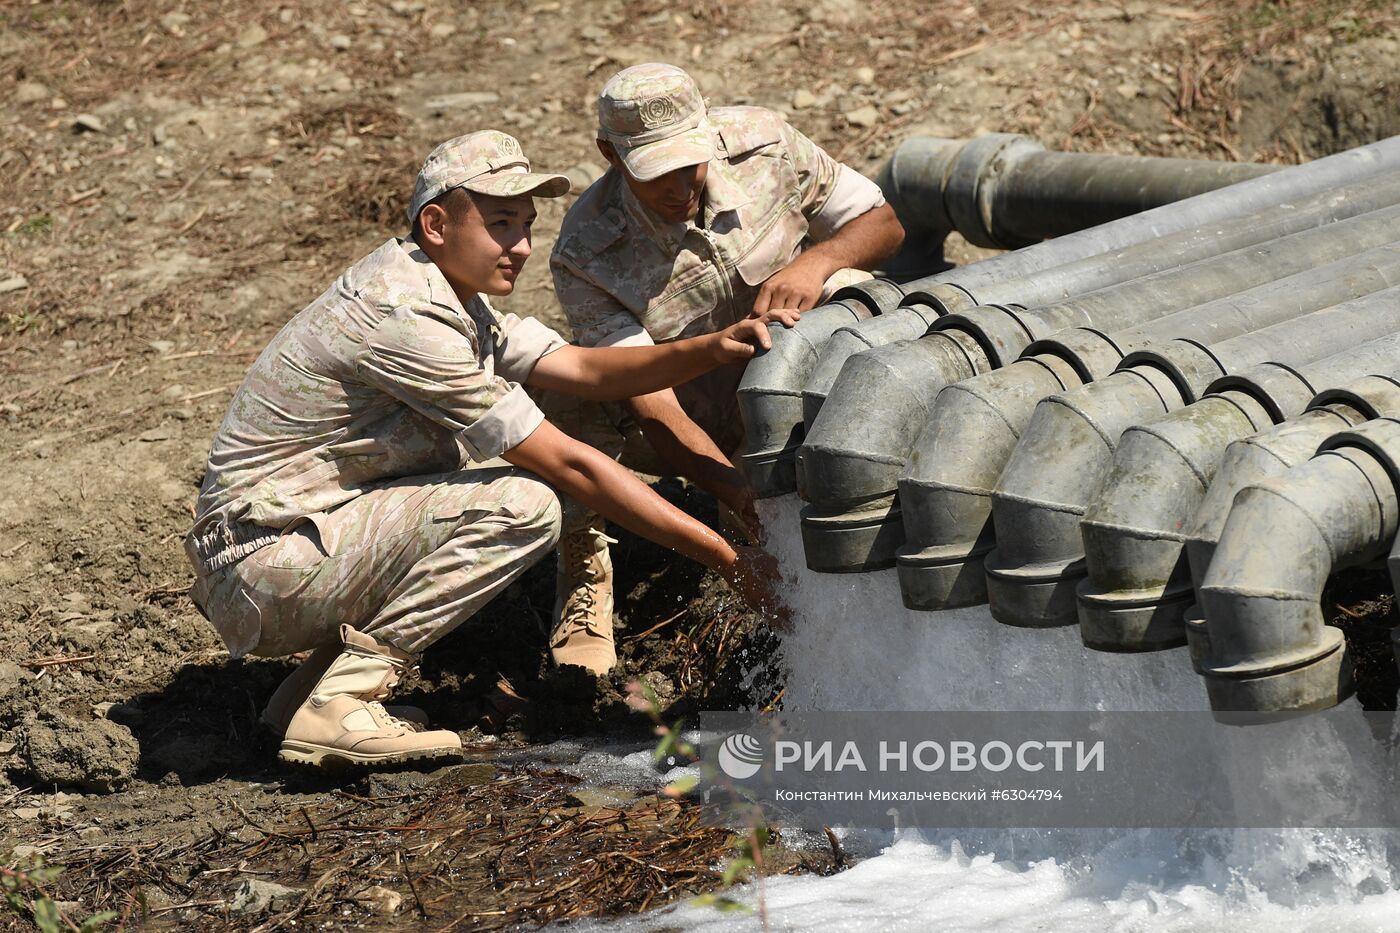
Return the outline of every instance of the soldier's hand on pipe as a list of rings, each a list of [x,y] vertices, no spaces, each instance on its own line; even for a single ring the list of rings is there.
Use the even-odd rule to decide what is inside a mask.
[[[815,307],[822,295],[824,285],[829,273],[821,262],[810,260],[806,254],[800,256],[788,266],[767,279],[760,288],[750,315],[756,317],[775,309],[794,309],[799,312]]]
[[[736,556],[734,561],[719,571],[730,585],[751,608],[767,617],[775,627],[787,629],[792,623],[792,611],[778,594],[777,589],[782,582],[776,559],[761,548],[755,547],[741,547],[735,549]]]
[[[768,329],[769,321],[781,322],[787,327],[793,326],[797,319],[797,311],[774,311],[759,317],[747,318],[716,334],[712,349],[715,359],[723,363],[750,359],[760,351],[770,349],[772,344]]]

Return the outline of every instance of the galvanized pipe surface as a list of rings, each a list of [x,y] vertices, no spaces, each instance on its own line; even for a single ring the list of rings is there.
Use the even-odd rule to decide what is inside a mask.
[[[1400,137],[1391,139],[1230,186],[1224,190],[1201,195],[954,270],[919,280],[905,288],[877,280],[853,290],[875,313],[892,311],[907,291],[942,291],[943,310],[958,310],[979,304],[969,297],[972,289],[1046,270],[1084,258],[1259,211],[1273,205],[1298,202],[1313,195],[1400,169]],[[756,385],[773,385],[777,382],[764,373],[766,356],[751,361],[744,376]],[[801,321],[795,329],[773,331],[774,343],[805,339],[796,334],[803,326]],[[788,389],[805,388],[812,372],[788,371],[793,382],[785,384]],[[839,371],[839,365],[814,384],[814,392],[823,395]],[[763,393],[751,392],[741,402],[741,413],[750,421],[744,406],[763,406]],[[1041,276],[1048,280],[1047,295],[1068,294],[1067,287],[1053,276]],[[916,332],[928,312],[901,311],[899,317],[917,317],[910,327]],[[840,299],[853,296],[845,289],[834,297]],[[762,414],[753,416],[754,422],[766,420]],[[1279,235],[1277,231],[1260,239]]]
[[[1235,496],[1246,485],[1281,474],[1310,458],[1326,438],[1353,425],[1381,417],[1400,417],[1400,375],[1368,375],[1339,388],[1323,390],[1313,401],[1307,411],[1264,432],[1237,440],[1228,446],[1204,496],[1184,530],[1184,540],[1194,588],[1199,589]]]
[[[1205,636],[1198,660],[1213,710],[1302,711],[1331,707],[1352,694],[1351,668],[1341,631],[1325,625],[1320,606],[1321,591],[1332,571],[1374,559],[1388,552],[1400,518],[1400,465],[1400,422],[1383,418],[1331,437],[1314,458],[1279,477],[1251,484],[1237,494],[1200,591]]]
[[[993,492],[992,512],[997,544],[984,560],[993,617],[1012,625],[1053,626],[1072,624],[1077,618],[1074,590],[1085,571],[1079,522],[1112,460],[1118,439],[1131,425],[1148,422],[1194,401],[1215,378],[1234,370],[1269,361],[1295,366],[1336,353],[1400,328],[1400,288],[1392,288],[1288,320],[1249,334],[1206,347],[1181,338],[1125,360],[1122,369],[1107,378],[1041,402]],[[1153,361],[1171,361],[1170,369]]]
[[[830,304],[804,314],[785,340],[776,340],[782,325],[772,325],[769,332],[774,339],[772,349],[762,356],[763,366],[756,366],[754,361],[747,367],[737,390],[738,403],[745,429],[745,443],[737,459],[756,496],[762,499],[788,492],[795,486],[793,454],[803,435],[800,387],[795,387],[794,373],[805,372],[815,361],[818,347],[838,328],[869,316],[869,310],[861,303],[847,300]]]
[[[1255,434],[1304,411],[1322,388],[1344,385],[1374,373],[1400,373],[1400,333],[1393,333],[1295,369],[1269,362],[1217,380],[1202,399],[1160,419],[1128,428],[1120,439],[1111,465],[1081,522],[1087,574],[1077,589],[1081,635],[1087,647],[1108,651],[1160,650],[1186,643],[1183,614],[1195,597],[1184,550],[1185,534],[1231,442]]]
[[[823,519],[843,512],[845,506],[892,496],[918,436],[909,426],[928,424],[931,402],[943,387],[994,368],[1028,343],[1039,324],[1033,313],[989,306],[943,319],[924,338],[876,348],[847,357],[827,404],[808,425],[799,456],[799,493]],[[1374,256],[1349,254],[1375,244],[1400,240],[1400,204],[1386,209],[1232,252],[1090,294],[1083,315],[1100,328],[1124,326],[1159,317],[1140,334],[1144,344],[1159,334],[1191,333],[1184,320],[1160,317],[1161,313],[1303,271],[1340,256],[1349,256],[1330,269],[1337,278],[1363,277],[1381,260],[1394,264],[1400,281],[1400,246]],[[1230,314],[1208,308],[1197,313],[1198,329],[1228,330],[1231,324],[1279,313],[1275,290],[1256,297],[1266,311]],[[894,565],[898,554],[891,550],[863,554],[857,562],[827,554],[808,554],[811,569],[839,566],[849,571],[875,569]],[[825,347],[817,368],[823,367],[840,341],[861,339],[858,328],[842,328]],[[1323,305],[1344,283],[1317,286],[1314,307]],[[1109,340],[1098,357],[1116,362],[1119,346]],[[819,546],[841,549],[832,533],[811,538]],[[861,326],[878,327],[902,323],[884,315]],[[901,536],[891,531],[879,539],[892,547],[902,546]],[[866,527],[841,524],[842,534]],[[885,513],[885,521],[897,521],[898,510]],[[1062,304],[1051,321],[1066,314]],[[1281,287],[1291,292],[1298,286],[1290,282]],[[812,400],[803,392],[804,411]],[[1037,323],[1021,325],[1022,317]]]
[[[1181,308],[1246,287],[1229,288],[1233,269],[1243,265],[1244,257],[1183,273],[1186,264],[1222,259],[1222,254],[1270,242],[1279,242],[1278,255],[1266,253],[1257,261],[1273,264],[1276,275],[1260,269],[1260,282],[1326,261],[1307,262],[1308,249],[1298,241],[1279,238],[1345,223],[1335,231],[1338,237],[1355,241],[1354,250],[1389,242],[1360,217],[1374,215],[1376,224],[1391,230],[1395,214],[1382,215],[1382,209],[1400,206],[1400,171],[1322,192],[1254,212],[1065,264],[1033,279],[1014,278],[970,290],[945,281],[925,286],[910,282],[903,304],[917,307],[917,316],[896,310],[850,328],[863,339],[824,346],[820,359],[803,390],[807,429],[832,389],[844,361],[851,353],[882,344],[920,336],[925,330],[967,326],[966,314],[977,306],[1040,306],[1052,301],[1069,304],[1044,308],[1044,329],[1024,340],[1004,322],[991,317],[985,322],[1010,341],[1005,352],[1011,356],[1035,338],[1103,316],[1103,326],[1130,327],[1128,306],[1106,292],[1117,285],[1138,280],[1143,302],[1158,300],[1164,307]],[[1326,259],[1348,255],[1342,247],[1325,249]],[[1137,320],[1148,320],[1154,315],[1143,309]],[[1111,323],[1110,315],[1123,315],[1122,323]],[[988,341],[988,352],[996,353],[994,338]],[[1199,295],[1194,302],[1185,291]],[[1369,238],[1358,231],[1367,227]],[[1149,279],[1159,273],[1167,278]]]
[[[1040,400],[1105,375],[1119,365],[1125,352],[1164,343],[1176,348],[1175,359],[1189,358],[1202,366],[1192,398],[1222,372],[1216,360],[1195,343],[1170,342],[1175,335],[1205,333],[1215,337],[1236,336],[1400,281],[1400,252],[1394,245],[1344,259],[1159,318],[1148,324],[1106,335],[1096,329],[1074,328],[1030,344],[1026,357],[996,375],[988,373],[940,395],[910,454],[910,467],[898,482],[900,510],[906,535],[896,558],[905,602],[910,608],[934,610],[988,601],[979,568],[996,537],[990,521],[992,490]]]

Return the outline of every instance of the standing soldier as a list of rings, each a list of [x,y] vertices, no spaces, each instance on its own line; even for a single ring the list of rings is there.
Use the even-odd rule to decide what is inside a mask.
[[[283,735],[280,756],[293,762],[375,764],[460,755],[457,733],[420,729],[421,713],[381,706],[416,655],[466,620],[556,544],[560,512],[555,488],[642,535],[715,569],[753,604],[764,605],[774,573],[771,558],[754,548],[734,549],[710,529],[671,506],[611,458],[571,438],[547,422],[521,384],[601,400],[654,392],[751,354],[769,342],[765,321],[746,321],[723,332],[666,346],[586,350],[568,345],[537,321],[494,312],[484,296],[510,294],[529,253],[534,196],[558,197],[569,189],[564,176],[533,173],[515,138],[486,130],[451,140],[431,152],[418,177],[409,212],[412,236],[391,239],[351,267],[281,330],[250,368],[215,436],[186,549],[196,575],[191,597],[217,628],[233,657],[313,652],[273,695],[262,719]],[[513,466],[466,469],[499,456]]]
[[[578,344],[585,347],[649,346],[716,331],[773,309],[809,310],[842,285],[860,279],[902,245],[903,229],[875,184],[833,158],[774,112],[754,106],[708,109],[695,83],[685,72],[668,64],[644,64],[625,69],[606,83],[598,100],[598,148],[611,167],[567,212],[551,262],[557,293]],[[751,490],[728,458],[743,438],[734,395],[745,365],[739,362],[679,386],[605,405],[550,398],[545,407],[571,433],[643,473],[684,476],[710,493],[754,531],[757,527]],[[555,660],[605,672],[617,662],[612,635],[612,568],[602,519],[587,507],[566,499],[551,647]]]

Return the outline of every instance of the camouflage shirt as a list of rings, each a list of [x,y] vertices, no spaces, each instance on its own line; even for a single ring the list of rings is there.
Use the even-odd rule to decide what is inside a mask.
[[[521,386],[539,359],[565,342],[538,321],[499,314],[479,295],[463,306],[439,269],[411,239],[390,240],[353,266],[277,334],[245,376],[214,439],[186,550],[209,572],[277,539],[279,531],[356,498],[370,484],[392,478],[459,469],[467,459],[482,461],[497,457],[529,436],[544,418]]]
[[[807,244],[828,238],[845,223],[884,202],[878,186],[841,164],[772,111],[753,106],[710,109],[708,120],[714,134],[715,156],[709,164],[700,216],[686,224],[666,224],[636,201],[617,169],[608,170],[568,211],[550,262],[557,293],[577,342],[586,347],[624,342],[660,342],[717,331],[745,317],[751,309],[761,283],[791,263]]]

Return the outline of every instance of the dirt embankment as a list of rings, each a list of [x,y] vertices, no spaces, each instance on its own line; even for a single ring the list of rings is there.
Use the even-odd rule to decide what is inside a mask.
[[[465,730],[489,711],[481,700],[504,674],[533,705],[506,725],[519,734],[482,752],[493,770],[461,800],[433,781],[363,783],[339,794],[276,769],[255,714],[288,665],[274,660],[232,664],[184,596],[189,577],[179,548],[208,444],[234,386],[267,338],[346,264],[397,231],[417,160],[440,139],[492,125],[518,134],[535,162],[586,183],[601,170],[591,137],[592,95],[615,68],[655,58],[689,66],[714,102],[775,106],[836,155],[870,173],[904,135],[1023,131],[1059,148],[1294,162],[1399,131],[1396,16],[1389,3],[1047,3],[817,0],[756,5],[710,0],[681,9],[655,0],[500,2],[202,3],[195,1],[27,3],[0,2],[0,515],[0,854],[17,845],[71,868],[55,894],[172,925],[251,924],[256,916],[369,921],[390,904],[408,923],[500,909],[514,923],[564,915],[530,913],[563,830],[524,830],[520,793],[566,794],[560,780],[511,770],[512,743],[601,726],[645,732],[620,701],[626,677],[644,676],[675,709],[773,700],[781,675],[744,678],[776,645],[697,571],[633,539],[620,546],[625,671],[605,683],[548,671],[537,626],[552,604],[550,572],[540,568],[429,656],[410,698]],[[591,886],[570,913],[630,910],[717,884],[712,838],[668,850],[675,813],[646,793],[620,807],[643,826],[615,849],[658,868],[636,874],[633,888]],[[443,893],[394,847],[435,844],[386,827],[433,823],[443,800],[502,814],[493,828],[469,828],[485,846],[517,838],[509,872],[474,876],[488,893],[427,904]],[[505,307],[560,324],[541,255]],[[351,858],[326,825],[379,825]],[[537,247],[547,253],[566,203],[543,204]],[[294,898],[264,891],[229,913],[248,879],[295,886]],[[703,513],[701,501],[671,485],[666,492]]]

